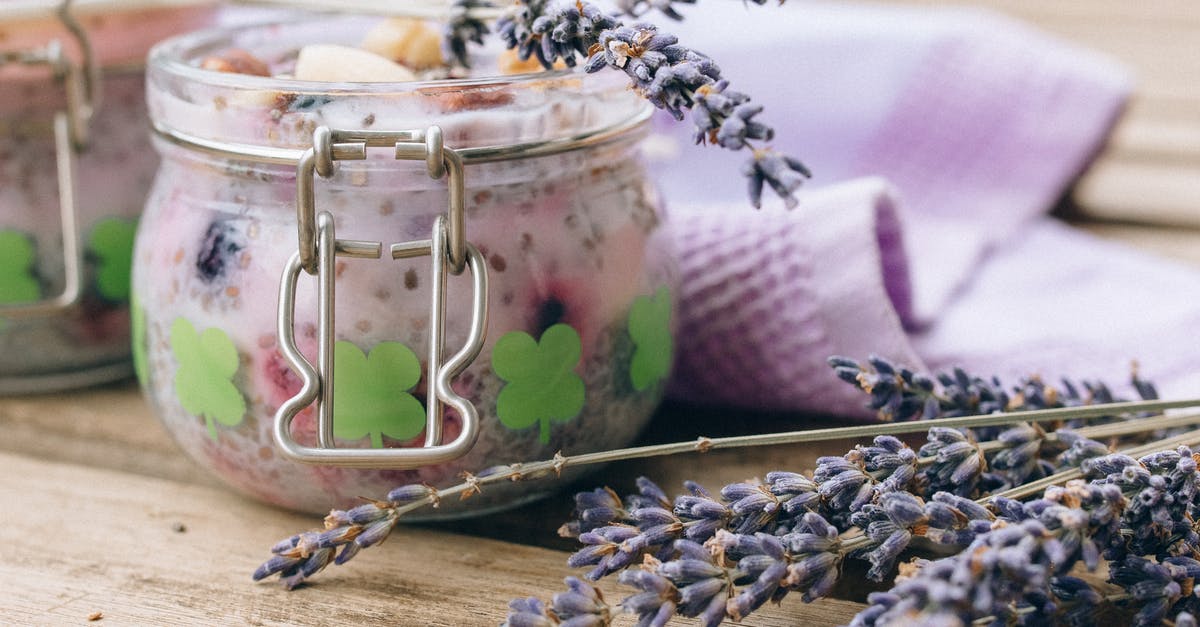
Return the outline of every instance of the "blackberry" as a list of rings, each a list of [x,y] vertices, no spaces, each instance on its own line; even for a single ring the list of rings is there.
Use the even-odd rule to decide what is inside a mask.
[[[563,321],[567,312],[566,305],[555,296],[551,296],[539,304],[536,309],[534,326],[538,337],[547,329]]]
[[[210,224],[203,238],[195,264],[198,276],[204,283],[209,284],[224,276],[232,256],[243,250],[244,245],[237,236],[237,230],[226,220],[217,220]]]
[[[290,103],[289,110],[297,112],[302,112],[313,111],[328,104],[333,101],[332,97],[306,94],[296,94]]]

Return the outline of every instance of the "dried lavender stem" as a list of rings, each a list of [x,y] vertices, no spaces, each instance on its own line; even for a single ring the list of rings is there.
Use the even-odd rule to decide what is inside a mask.
[[[1105,438],[1147,432],[1154,430],[1200,424],[1200,414],[1187,414],[1183,415],[1165,415],[1108,424],[1091,426],[1073,430],[1076,434],[1093,439]],[[1052,432],[1045,435],[1046,441],[1056,441],[1060,439],[1057,433]]]
[[[809,439],[792,441],[804,442],[857,437],[868,437],[918,432],[937,427],[962,428],[1009,425],[1024,422],[1046,422],[1098,417],[1129,413],[1160,411],[1179,408],[1200,407],[1200,398],[1169,401],[1157,400],[1123,402],[1048,409],[914,421],[811,430],[804,432],[810,435]]]
[[[696,442],[681,442],[613,450],[578,455],[554,460],[523,465],[520,470],[524,472],[659,456],[721,449],[801,443],[922,432],[936,427],[967,428],[1009,425],[1024,422],[1047,422],[1105,416],[1128,413],[1200,406],[1200,399],[1168,401],[1138,401],[1063,408],[947,418],[896,423],[876,424],[718,438],[701,438]],[[1132,432],[1148,431],[1156,427],[1143,427]],[[1136,421],[1140,425],[1146,425],[1147,421]]]
[[[976,619],[970,623],[974,626],[987,627],[985,626],[996,624],[997,620],[995,616],[987,616]],[[1027,608],[1017,608],[1012,612],[1017,615],[1028,615],[1033,614],[1036,610],[1033,608],[1025,607]],[[1104,597],[1101,599],[1107,602],[1110,601],[1110,597]],[[1126,595],[1112,595],[1115,596],[1128,596]]]
[[[1159,429],[1188,426],[1200,423],[1200,414],[1189,414],[1183,416],[1177,415],[1169,416],[1165,415],[1156,417],[1074,429],[1073,432],[1080,436],[1092,439],[1097,439],[1148,432]],[[978,443],[979,449],[986,453],[1001,449],[1006,446],[1000,441],[995,440]],[[1042,439],[1046,442],[1056,442],[1061,439],[1056,432],[1046,433]],[[934,461],[936,457],[923,457],[918,459],[918,465],[928,465]]]
[[[922,432],[935,427],[963,428],[1007,425],[1022,422],[1039,422],[1087,418],[1134,412],[1200,406],[1200,399],[1169,401],[1136,401],[1087,406],[938,419],[900,423],[869,425],[718,438],[700,438],[696,441],[682,442],[610,450],[573,456],[557,456],[553,459],[512,465],[495,473],[477,477],[471,476],[463,483],[439,490],[434,494],[396,508],[397,517],[445,498],[476,490],[481,486],[554,472],[570,467],[722,449],[810,442],[858,437]],[[1200,416],[1164,417],[1129,422],[1140,426],[1134,432],[1191,423],[1171,423],[1170,420],[1198,420]],[[1039,481],[1046,481],[1059,475],[1053,475]],[[1153,421],[1169,421],[1163,424]]]
[[[1048,487],[1064,484],[1071,480],[1083,478],[1083,472],[1076,468],[1053,474],[1032,482],[976,500],[981,505],[987,505],[992,499],[1001,497],[1019,500],[1040,494]],[[1135,458],[1161,450],[1166,450],[1181,446],[1193,446],[1200,445],[1200,428],[1163,440],[1134,447],[1116,452]],[[842,533],[841,555],[848,555],[855,551],[873,546],[874,542],[855,526]],[[1147,421],[1135,421],[1130,424],[1142,424]],[[1200,416],[1189,416],[1185,419],[1196,419]],[[1107,428],[1112,425],[1102,425]]]
[[[980,504],[986,504],[991,498],[1002,497],[1017,500],[1023,499],[1041,493],[1045,488],[1065,483],[1070,480],[1083,478],[1083,472],[1079,469],[1069,469],[990,496],[980,500]],[[1192,447],[1200,445],[1200,430],[1192,430],[1174,437],[1134,447],[1117,452],[1135,458],[1162,450],[1169,450],[1179,446],[1187,446]]]
[[[710,449],[797,443],[922,432],[936,427],[957,428],[968,428],[1009,425],[1024,422],[1049,422],[1061,420],[1083,419],[1120,414],[1193,407],[1200,407],[1200,399],[1169,401],[1137,401],[1037,410],[892,423],[862,425],[850,427],[839,427],[747,436],[709,439],[704,445]],[[635,457],[643,457],[658,454],[671,454],[675,452],[657,453],[652,451]],[[617,461],[612,458],[601,461]]]

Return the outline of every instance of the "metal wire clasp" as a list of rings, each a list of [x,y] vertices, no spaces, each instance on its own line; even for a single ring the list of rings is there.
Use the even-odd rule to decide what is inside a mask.
[[[487,271],[482,254],[464,238],[464,169],[459,154],[443,145],[441,128],[432,125],[429,129],[397,132],[316,129],[313,146],[298,160],[297,195],[299,247],[288,262],[281,279],[277,332],[282,353],[302,380],[302,389],[276,411],[273,437],[286,458],[306,463],[360,467],[413,468],[452,460],[468,453],[479,435],[479,416],[473,404],[453,391],[450,383],[477,357],[482,348],[487,321]],[[396,160],[423,160],[432,179],[447,176],[450,189],[448,214],[436,217],[430,239],[390,245],[392,259],[430,256],[432,269],[426,411],[426,440],[423,448],[360,449],[336,447],[333,422],[335,257],[381,258],[382,242],[337,240],[332,214],[315,210],[315,174],[327,179],[334,174],[337,160],[365,160],[367,147],[394,147]],[[465,269],[471,273],[473,293],[471,323],[465,345],[447,361],[444,357],[447,273],[459,274]],[[301,270],[318,277],[318,363],[316,367],[299,351],[294,337],[295,291]],[[317,405],[318,447],[301,446],[291,436],[291,424],[297,414],[315,401]],[[444,405],[452,407],[461,417],[462,431],[452,443],[442,443]]]
[[[55,81],[63,85],[66,93],[66,110],[55,112],[54,123],[56,165],[58,182],[64,275],[63,289],[55,296],[27,303],[7,304],[0,306],[0,315],[14,318],[42,316],[72,307],[79,301],[82,289],[82,267],[76,193],[76,152],[85,148],[89,139],[89,125],[99,98],[99,72],[91,44],[83,28],[70,12],[72,0],[63,0],[56,13],[78,44],[83,57],[82,66],[71,59],[64,53],[61,42],[54,40],[39,48],[0,52],[0,67],[10,64],[48,67]]]

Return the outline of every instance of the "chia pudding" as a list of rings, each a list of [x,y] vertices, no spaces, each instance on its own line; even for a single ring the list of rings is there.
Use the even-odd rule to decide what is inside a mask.
[[[64,87],[45,65],[11,63],[0,65],[0,278],[0,354],[0,393],[45,392],[121,378],[130,375],[129,276],[134,230],[158,161],[150,145],[144,94],[143,57],[155,40],[206,23],[213,9],[204,7],[155,8],[144,2],[137,9],[96,2],[78,14],[101,69],[99,84],[103,95],[87,126],[90,142],[75,155],[76,212],[81,263],[79,299],[51,313],[7,316],[3,310],[53,298],[63,292],[66,282],[54,124],[55,114],[68,108]],[[74,40],[52,16],[54,2],[39,10],[27,3],[22,7],[0,7],[0,49],[9,53],[42,49],[51,41],[59,41],[68,57],[79,59]]]
[[[654,193],[637,153],[648,108],[619,75],[581,75],[562,71],[493,77],[498,56],[484,53],[477,77],[380,83],[330,83],[291,79],[299,49],[313,43],[355,46],[379,21],[354,17],[209,31],[166,41],[151,53],[147,95],[163,161],[148,200],[134,252],[134,346],[140,381],[163,423],[190,456],[243,493],[282,507],[319,513],[383,495],[398,485],[423,482],[442,487],[493,466],[624,446],[635,438],[661,399],[673,352],[675,274]],[[466,239],[483,253],[489,277],[489,315],[483,351],[452,385],[480,411],[481,436],[467,455],[455,461],[411,470],[359,469],[298,464],[282,458],[272,442],[273,414],[302,387],[280,351],[276,330],[280,276],[297,245],[295,154],[312,146],[314,128],[385,130],[422,129],[440,125],[447,146],[455,149],[566,141],[570,149],[539,156],[466,164]],[[338,258],[337,269],[334,431],[339,447],[419,447],[423,440],[430,273],[428,257],[393,261]],[[315,180],[315,207],[333,215],[338,237],[390,244],[428,239],[435,218],[448,210],[446,181],[430,179],[423,162],[395,161],[388,150],[370,150],[366,160],[341,162],[334,177]],[[467,502],[442,503],[436,516],[470,515],[513,505],[554,487],[551,482],[491,486]],[[472,285],[466,274],[448,279],[446,354],[456,352],[467,337]],[[295,337],[299,348],[312,361],[317,354],[316,280],[302,272],[296,297]],[[226,58],[247,51],[270,68],[270,77],[204,70],[206,59]],[[316,446],[315,407],[308,407],[292,423],[292,437],[303,446]],[[448,412],[443,442],[450,442],[461,432],[457,416]],[[570,142],[616,128],[604,141]]]

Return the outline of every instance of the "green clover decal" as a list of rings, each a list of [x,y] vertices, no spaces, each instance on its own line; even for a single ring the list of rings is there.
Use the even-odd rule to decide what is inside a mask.
[[[397,440],[408,440],[420,434],[426,426],[425,411],[421,403],[410,392],[421,378],[421,367],[418,359],[411,349],[399,342],[383,342],[375,346],[368,356],[353,343],[339,340],[335,345],[334,408],[334,436],[344,440],[356,440],[369,436],[373,448],[382,448],[384,435]]]
[[[33,243],[27,235],[14,230],[2,230],[0,234],[0,303],[21,303],[35,301],[41,296],[40,286],[33,274],[36,259]]]
[[[88,248],[97,260],[97,287],[101,296],[107,300],[115,302],[123,302],[129,299],[130,292],[134,239],[136,228],[136,222],[114,218],[106,218],[95,225],[89,239]]]
[[[659,288],[653,296],[643,296],[636,298],[630,310],[628,322],[629,333],[635,346],[630,367],[631,382],[635,390],[643,391],[663,380],[669,375],[673,356],[673,340],[670,329],[671,311],[670,290],[664,286]]]
[[[145,312],[136,293],[132,293],[130,315],[132,350],[133,363],[137,379],[144,387],[148,385],[148,373],[147,366],[148,362]]]
[[[204,417],[211,438],[215,441],[218,436],[216,423],[231,427],[241,423],[246,411],[245,399],[231,380],[239,366],[239,354],[228,336],[218,328],[210,328],[198,333],[192,324],[184,318],[177,318],[171,327],[170,340],[173,353],[179,365],[174,381],[177,396],[183,408],[194,415]]]
[[[538,423],[540,440],[544,444],[549,444],[551,422],[566,422],[576,417],[582,409],[585,401],[584,381],[574,371],[581,358],[581,341],[578,332],[568,325],[559,323],[546,329],[538,343],[530,334],[520,331],[509,332],[498,340],[492,352],[492,366],[497,375],[508,382],[497,397],[497,414],[502,424],[511,429],[523,429]]]

